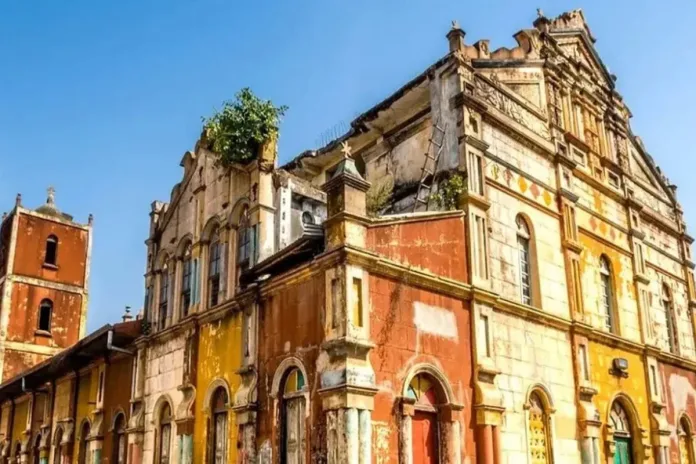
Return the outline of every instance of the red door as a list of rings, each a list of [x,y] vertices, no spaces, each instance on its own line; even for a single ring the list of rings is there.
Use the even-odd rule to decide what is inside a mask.
[[[435,414],[417,411],[413,417],[412,422],[412,428],[413,464],[438,464],[438,450],[437,423]]]

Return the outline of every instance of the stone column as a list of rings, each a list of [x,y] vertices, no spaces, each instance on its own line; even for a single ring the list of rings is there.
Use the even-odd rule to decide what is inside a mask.
[[[327,464],[371,464],[371,410],[354,407],[342,407],[327,410],[325,414],[328,432],[327,441]]]

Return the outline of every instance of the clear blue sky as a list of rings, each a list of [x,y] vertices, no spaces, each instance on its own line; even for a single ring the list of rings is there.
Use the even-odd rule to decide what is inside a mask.
[[[280,157],[284,162],[303,150],[316,147],[324,132],[374,105],[447,52],[445,37],[452,19],[458,19],[470,42],[489,37],[492,48],[515,45],[512,34],[531,25],[540,6],[548,17],[582,6],[605,62],[618,77],[618,87],[634,114],[632,125],[668,176],[679,185],[679,196],[690,224],[696,225],[696,164],[691,137],[696,129],[696,57],[693,26],[696,22],[696,1],[685,1],[470,1],[416,0],[388,1],[274,1],[242,2],[226,0],[0,0],[0,211],[11,210],[16,192],[22,192],[25,206],[36,207],[44,201],[46,186],[55,185],[57,206],[84,222],[91,211],[95,216],[89,331],[120,317],[126,304],[140,309],[143,298],[143,278],[149,206],[154,199],[167,200],[172,185],[181,178],[181,154],[192,148],[201,129],[201,117],[246,85],[261,96],[290,107],[281,128]]]

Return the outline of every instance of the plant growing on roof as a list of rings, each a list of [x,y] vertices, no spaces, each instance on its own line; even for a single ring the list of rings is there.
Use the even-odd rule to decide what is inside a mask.
[[[390,174],[387,175],[376,181],[369,189],[366,193],[366,206],[368,217],[377,217],[387,205],[391,198],[394,187],[394,177]]]
[[[217,163],[221,166],[226,168],[235,163],[246,163],[252,160],[257,156],[259,147],[267,141],[277,138],[280,120],[287,110],[287,106],[276,107],[270,100],[259,99],[249,88],[242,88],[235,96],[235,101],[225,101],[221,109],[208,118],[203,118],[204,128],[204,137],[207,141],[207,145],[217,156]]]
[[[459,196],[466,191],[466,179],[462,174],[454,173],[450,176],[439,183],[437,192],[432,195],[431,198],[440,208],[447,210],[454,210],[458,208],[459,202]]]

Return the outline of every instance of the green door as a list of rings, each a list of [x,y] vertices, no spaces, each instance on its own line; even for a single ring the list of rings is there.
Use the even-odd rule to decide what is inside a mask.
[[[619,437],[615,437],[615,447],[614,464],[632,464],[631,453],[631,445],[630,438]]]

